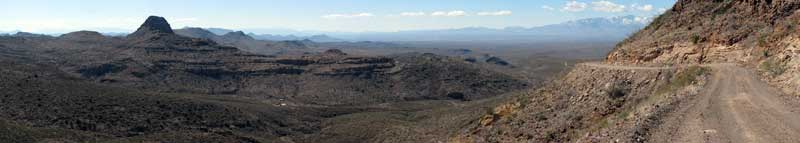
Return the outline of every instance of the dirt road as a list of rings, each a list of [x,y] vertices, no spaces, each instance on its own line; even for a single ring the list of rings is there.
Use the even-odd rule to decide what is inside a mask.
[[[709,82],[699,95],[679,105],[676,110],[664,118],[662,124],[651,133],[650,142],[754,142],[763,143],[800,142],[800,113],[796,101],[785,100],[789,97],[781,96],[779,92],[762,81],[755,78],[756,74],[750,71],[731,64],[723,64],[721,65],[705,65],[715,70]]]
[[[634,66],[614,65],[605,64],[600,62],[588,62],[584,63],[580,63],[579,65],[594,67],[604,68],[608,69],[623,70],[658,70],[669,69],[673,69],[676,67],[663,66],[665,67],[654,67]]]
[[[732,64],[710,64],[701,66],[710,68],[714,70],[709,81],[700,94],[681,103],[670,113],[665,117],[661,118],[661,123],[654,129],[650,130],[647,142],[679,142],[684,143],[707,142],[724,142],[743,143],[747,142],[762,143],[779,143],[800,142],[800,105],[797,100],[782,95],[779,91],[758,79],[756,74],[751,71]],[[582,63],[586,66],[626,70],[653,70],[670,69],[675,67],[639,67],[615,65],[608,65],[600,63]]]

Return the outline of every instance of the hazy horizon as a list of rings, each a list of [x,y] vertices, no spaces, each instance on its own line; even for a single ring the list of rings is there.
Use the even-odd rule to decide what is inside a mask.
[[[253,29],[338,32],[388,32],[418,30],[451,29],[470,27],[502,28],[509,27],[533,27],[587,18],[625,16],[629,15],[640,16],[651,16],[659,14],[673,5],[675,0],[660,1],[650,0],[625,0],[541,1],[523,1],[519,0],[468,2],[450,0],[436,1],[413,0],[409,1],[379,1],[351,0],[333,1],[311,0],[302,2],[282,0],[260,1],[228,1],[224,2],[212,1],[116,1],[112,2],[94,1],[71,2],[50,0],[18,1],[4,1],[5,5],[1,6],[5,18],[0,24],[0,31],[20,31],[52,34],[83,30],[106,32],[129,32],[135,30],[147,16],[154,15],[162,16],[168,19],[174,28],[190,27],[225,28],[238,30]]]

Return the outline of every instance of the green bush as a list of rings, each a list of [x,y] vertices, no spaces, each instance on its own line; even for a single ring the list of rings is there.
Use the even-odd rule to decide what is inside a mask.
[[[786,69],[785,64],[773,58],[772,58],[765,61],[760,64],[760,69],[765,72],[771,76],[775,76],[780,75],[784,73]]]
[[[693,44],[697,44],[701,42],[701,39],[699,35],[693,35],[691,38],[691,40]]]
[[[661,86],[656,90],[656,94],[662,94],[670,92],[687,86],[692,84],[697,81],[697,77],[707,74],[710,70],[708,68],[697,66],[691,66],[682,71],[678,73],[673,77],[671,79],[669,83]]]

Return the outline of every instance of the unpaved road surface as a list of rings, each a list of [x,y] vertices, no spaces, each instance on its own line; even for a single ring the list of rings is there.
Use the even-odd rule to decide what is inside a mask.
[[[732,64],[722,64],[720,65],[703,65],[714,70],[708,83],[700,94],[680,104],[677,109],[664,118],[659,127],[651,131],[650,142],[726,142],[783,143],[800,142],[800,114],[797,103],[785,96],[781,96],[779,91],[769,86],[764,82],[756,78],[756,74],[750,71]]]
[[[700,66],[712,68],[713,72],[707,84],[698,95],[683,101],[672,111],[662,118],[659,125],[648,133],[647,142],[688,143],[706,142],[719,143],[800,143],[800,105],[798,101],[786,96],[782,96],[781,92],[758,79],[756,74],[750,71],[732,64],[709,64]],[[582,65],[595,67],[626,70],[654,70],[671,69],[676,67],[641,67],[617,65],[608,65],[600,63],[582,63]]]
[[[586,66],[604,68],[608,69],[625,70],[658,70],[669,69],[673,69],[676,67],[671,67],[667,66],[663,67],[652,67],[634,66],[614,65],[605,64],[600,62],[588,62],[584,63],[581,63],[578,65],[582,65]]]

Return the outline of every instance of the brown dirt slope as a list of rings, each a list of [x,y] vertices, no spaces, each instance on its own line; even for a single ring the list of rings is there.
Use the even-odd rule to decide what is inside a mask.
[[[800,1],[784,0],[679,0],[674,7],[657,18],[648,26],[619,44],[615,50],[607,56],[608,62],[639,63],[655,62],[660,63],[686,63],[719,62],[750,61],[757,60],[782,50],[780,41],[788,36],[797,32],[800,27],[796,26],[800,17],[796,10],[800,9]]]
[[[695,95],[707,72],[705,68],[695,66],[683,67],[645,67],[606,65],[597,63],[580,64],[564,77],[540,89],[527,91],[517,96],[516,101],[496,107],[478,120],[471,122],[467,129],[454,137],[451,141],[456,142],[605,142],[618,140],[633,141],[642,140],[649,129],[653,128],[657,123],[660,115],[670,110],[674,104],[688,96]]]
[[[606,58],[606,64],[590,63],[575,68],[566,77],[541,89],[529,92],[518,101],[495,107],[494,111],[475,121],[463,133],[452,140],[458,142],[683,142],[796,142],[798,133],[797,120],[800,115],[796,113],[798,105],[794,96],[781,96],[786,93],[795,94],[800,93],[800,48],[800,33],[800,0],[679,0],[673,8],[657,18],[649,26],[620,43]],[[767,83],[783,89],[783,93],[770,87]],[[762,82],[755,72],[768,82]],[[689,66],[694,64],[703,64],[703,66]]]

